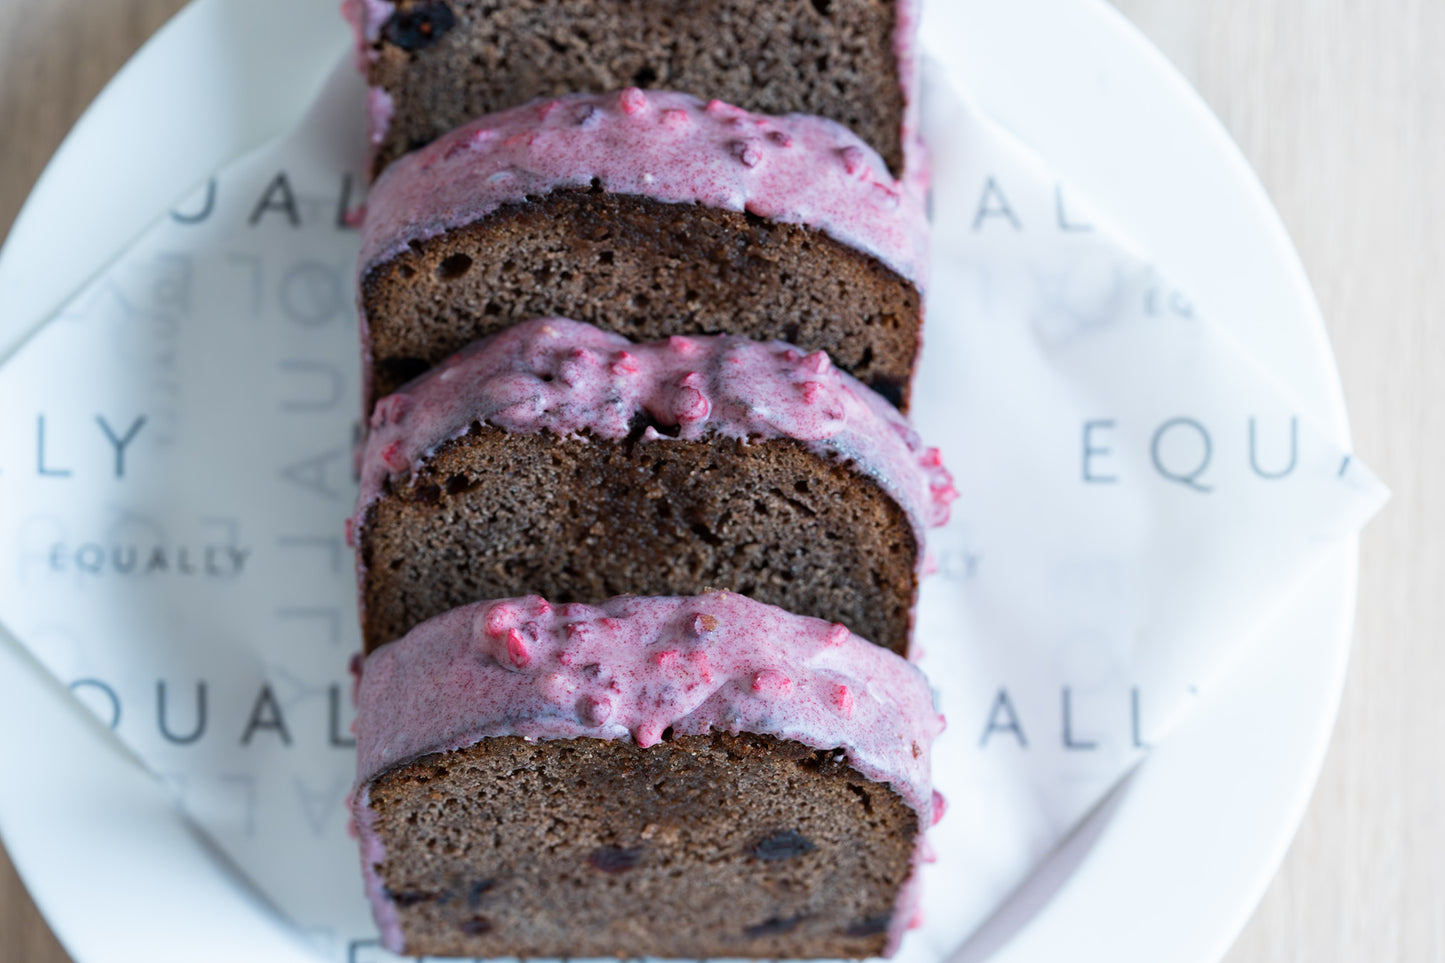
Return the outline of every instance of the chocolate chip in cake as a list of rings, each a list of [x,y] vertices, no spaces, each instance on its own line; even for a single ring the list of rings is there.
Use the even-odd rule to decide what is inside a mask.
[[[859,938],[877,935],[886,932],[892,922],[891,914],[886,914],[864,918],[853,923],[846,931],[845,935]]]
[[[789,859],[814,851],[817,847],[809,838],[794,830],[786,830],[767,837],[756,844],[751,851],[753,856],[763,861],[775,861]]]
[[[746,937],[750,939],[787,934],[806,918],[801,916],[787,918],[772,918],[762,923],[747,928],[744,932]]]
[[[493,922],[483,917],[474,917],[459,923],[459,929],[465,934],[471,936],[479,936],[489,933],[495,928]]]
[[[612,874],[618,874],[635,868],[642,860],[643,850],[609,846],[599,848],[591,853],[588,858],[589,864],[600,871]]]
[[[495,880],[491,879],[484,879],[472,885],[468,894],[468,903],[471,908],[475,909],[479,907],[484,896],[495,887]]]

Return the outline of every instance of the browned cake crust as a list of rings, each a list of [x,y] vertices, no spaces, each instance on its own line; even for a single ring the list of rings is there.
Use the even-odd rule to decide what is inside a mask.
[[[905,512],[874,480],[785,438],[745,444],[729,439],[648,441],[562,440],[551,434],[515,434],[475,424],[469,435],[444,445],[404,487],[391,490],[365,511],[360,528],[362,631],[367,652],[401,636],[423,620],[480,599],[537,594],[556,602],[599,602],[616,595],[694,595],[713,588],[733,591],[793,612],[843,623],[856,634],[901,654],[906,653],[916,592],[917,541]]]
[[[534,317],[560,316],[584,321],[641,342],[677,334],[738,334],[757,340],[786,340],[806,351],[825,350],[838,366],[904,408],[920,343],[922,301],[917,287],[873,258],[808,227],[776,222],[743,213],[596,191],[559,191],[526,203],[509,205],[475,223],[413,246],[402,254],[366,272],[361,288],[373,357],[375,396],[385,395],[474,340]]]
[[[618,90],[629,86],[678,90],[707,100],[716,98],[755,112],[816,114],[843,123],[877,150],[897,177],[903,166],[902,128],[905,105],[894,46],[895,4],[886,0],[512,0],[398,0],[397,14],[383,27],[368,81],[390,92],[395,106],[392,124],[378,151],[375,172],[400,156],[477,117],[545,96]]]
[[[490,739],[456,752],[432,755],[384,774],[370,789],[370,805],[387,855],[378,872],[398,909],[408,953],[421,956],[862,958],[881,954],[900,887],[907,878],[918,828],[916,815],[891,788],[864,779],[836,754],[765,736],[683,736],[642,750],[630,743],[583,739],[532,744],[515,737]]]

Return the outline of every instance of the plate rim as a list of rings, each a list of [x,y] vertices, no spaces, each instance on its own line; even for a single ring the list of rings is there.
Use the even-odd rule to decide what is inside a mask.
[[[1260,847],[1230,891],[1206,913],[1194,904],[1171,921],[1194,930],[1197,942],[1185,949],[1174,941],[1145,947],[1125,912],[1109,926],[1086,891],[1086,875],[1109,877],[1119,867],[1101,866],[1118,846],[1109,833],[1161,792],[1161,781],[1213,717],[1223,715],[1231,699],[1221,690],[1148,757],[954,957],[955,962],[1024,963],[1078,953],[1077,934],[1089,935],[1091,958],[1145,962],[1164,958],[1213,963],[1223,957],[1248,922],[1276,874],[1306,814],[1333,738],[1351,652],[1359,582],[1359,539],[1346,539],[1280,606],[1280,613],[1259,628],[1261,637],[1279,630],[1278,622],[1321,603],[1330,611],[1329,626],[1317,636],[1313,709],[1307,725],[1296,727],[1300,751],[1289,761],[1293,776],[1276,798]],[[1133,22],[1106,0],[1009,0],[1007,17],[1065,25],[1077,47],[1105,38],[1126,63],[1129,58],[1148,67],[1149,77],[1194,124],[1193,139],[1205,142],[1212,160],[1228,168],[1230,186],[1237,191],[1289,290],[1288,297],[1311,356],[1308,366],[1321,381],[1302,397],[1313,403],[1322,428],[1345,450],[1352,450],[1343,386],[1322,312],[1298,252],[1264,185],[1221,121],[1191,84]],[[1060,152],[1043,152],[1062,180],[1097,200],[1091,166],[1060,163]],[[969,92],[994,119],[1035,147],[1039,129],[1012,125],[1008,112],[973,85]],[[956,0],[949,13],[986,22],[1004,7],[995,0]],[[1130,239],[1152,238],[1145,219],[1120,218],[1114,205],[1096,203]],[[1269,659],[1269,645],[1260,645],[1229,672],[1227,682],[1237,685],[1253,665]],[[1028,50],[1009,48],[998,56],[1011,59],[1020,75],[1041,64],[1029,61]],[[985,957],[969,952],[975,941],[987,942],[997,928],[1011,935]],[[1068,865],[1071,880],[1050,893],[1049,864]],[[1015,903],[1030,908],[1026,921],[1008,919]],[[1166,274],[1180,279],[1179,263],[1163,260]],[[1085,854],[1074,851],[1080,838],[1093,843]],[[1155,197],[1155,202],[1167,205],[1179,199]],[[1117,895],[1120,878],[1109,878]]]
[[[1276,817],[1271,850],[1258,858],[1250,884],[1239,888],[1228,906],[1218,908],[1219,924],[1212,945],[1189,959],[1217,960],[1237,936],[1276,872],[1309,804],[1334,728],[1349,655],[1358,580],[1358,550],[1353,540],[1317,574],[1315,582],[1328,582],[1341,596],[1322,692],[1327,706],[1311,731],[1313,737],[1291,797]],[[1101,0],[1011,0],[1016,8],[1086,11],[1135,47],[1133,55],[1141,58],[1187,107],[1194,120],[1213,134],[1218,158],[1234,166],[1236,177],[1263,210],[1300,302],[1311,317],[1315,353],[1328,360],[1327,377],[1333,378],[1328,426],[1346,443],[1349,436],[1343,393],[1323,319],[1297,254],[1262,185],[1217,118],[1176,70],[1120,12]],[[92,132],[110,122],[106,115],[119,109],[141,70],[185,43],[205,17],[249,7],[255,17],[267,6],[294,11],[294,0],[194,0],[141,47],[85,112],[52,158],[16,220],[0,254],[0,280],[13,273],[19,240],[34,235],[39,211],[55,196],[58,181],[85,159],[78,153],[92,149]],[[12,862],[55,934],[79,963],[100,959],[61,890],[31,883],[45,875],[35,865],[44,847],[11,846]],[[1038,926],[1078,891],[1066,883],[992,959],[1028,959],[1055,939]],[[1110,805],[1115,821],[1102,827],[1104,832],[1149,793],[1170,748],[1182,744],[1176,740],[1154,751]],[[0,833],[11,845],[19,840],[16,814],[0,792]],[[80,727],[89,727],[96,746],[111,746],[109,734],[75,706],[66,705]],[[254,146],[272,132],[255,117],[248,117],[251,129],[231,147]],[[157,781],[154,801],[179,820]],[[968,0],[956,6],[976,12],[995,0]],[[194,866],[210,865],[215,872],[227,872],[212,853]],[[163,211],[179,191],[173,190],[150,209]],[[330,0],[313,0],[312,6],[335,14]],[[45,697],[63,701],[63,687],[53,686]],[[8,339],[15,329],[0,327],[0,340]],[[1097,858],[1100,841],[1088,851]],[[210,169],[201,167],[196,176],[203,177]]]

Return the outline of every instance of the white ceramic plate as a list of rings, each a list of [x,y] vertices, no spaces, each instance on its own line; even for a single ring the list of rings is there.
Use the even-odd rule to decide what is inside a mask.
[[[1112,963],[1205,962],[1220,959],[1273,875],[1307,803],[1332,727],[1346,663],[1355,592],[1356,554],[1352,545],[1329,561],[1268,627],[1227,686],[1163,746],[959,956],[959,961],[1108,960]],[[1342,446],[1349,443],[1342,396],[1323,324],[1296,255],[1266,195],[1221,126],[1183,80],[1114,10],[1098,0],[938,0],[923,28],[934,52],[987,111],[1036,147],[1062,176],[1095,200],[1217,319],[1267,315],[1275,324],[1233,332],[1270,367]],[[330,0],[197,0],[140,52],[99,98],[55,156],[0,253],[0,358],[192,184],[226,161],[293,124],[349,41]],[[311,958],[177,815],[164,791],[14,643],[0,638],[0,727],[6,747],[0,771],[0,826],[13,860],[47,918],[78,963],[124,960],[306,960]]]

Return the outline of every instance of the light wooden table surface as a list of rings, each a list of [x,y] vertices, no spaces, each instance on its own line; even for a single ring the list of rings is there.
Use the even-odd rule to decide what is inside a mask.
[[[1445,476],[1445,392],[1436,382],[1445,370],[1445,0],[1115,0],[1198,86],[1254,164],[1292,232],[1323,304],[1342,370],[1359,453],[1395,489],[1395,501],[1366,533],[1356,648],[1334,743],[1308,816],[1276,881],[1229,957],[1227,963],[1333,963],[1445,961],[1445,541],[1445,499],[1428,494]],[[185,0],[0,0],[0,233],[7,229],[35,178],[78,114],[126,59]],[[63,963],[67,960],[0,851],[0,963]]]

